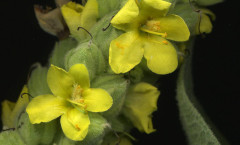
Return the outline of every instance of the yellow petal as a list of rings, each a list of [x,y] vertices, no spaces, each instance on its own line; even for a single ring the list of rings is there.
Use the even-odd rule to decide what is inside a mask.
[[[112,24],[115,28],[123,30],[128,30],[129,24],[130,26],[132,22],[135,21],[135,20],[139,13],[139,9],[137,3],[136,4],[135,0],[128,0],[127,2],[119,12],[115,15],[111,21]]]
[[[76,109],[70,109],[66,114],[62,115],[61,119],[61,123],[62,129],[65,135],[70,139],[75,141],[79,141],[83,140],[86,136],[88,132],[88,128],[90,124],[90,121],[88,115],[81,112]]]
[[[28,93],[28,90],[26,85],[25,84],[22,90],[16,103],[11,102],[6,100],[3,102],[2,103],[2,114],[3,126],[5,126],[9,128],[13,128],[17,126],[17,124],[20,114],[24,111],[26,107],[29,102],[29,96],[27,94],[22,96],[23,93]]]
[[[110,45],[109,56],[109,63],[112,69],[115,73],[124,73],[129,71],[138,64],[139,64],[143,56],[143,43],[142,43],[140,38],[138,32],[132,31],[130,32],[128,32],[121,35],[117,38],[113,40],[112,41]]]
[[[26,109],[27,114],[28,113],[30,121],[33,124],[44,122],[48,122],[54,119],[55,119],[66,112],[68,109],[68,105],[66,101],[60,97],[58,97],[51,95],[40,95],[42,96],[38,96],[32,99],[30,103],[28,105]]]
[[[82,87],[80,88],[89,88],[90,86],[89,74],[87,69],[85,65],[83,64],[76,64],[72,66],[71,67],[69,70],[69,74],[74,78],[75,82],[76,83]]]
[[[159,13],[162,13],[162,15],[165,15],[168,11],[171,5],[171,3],[163,0],[142,0],[142,4],[144,8],[143,7],[143,12],[144,11],[148,11],[150,9],[144,9],[145,8],[146,8],[145,4],[146,5],[152,9],[155,9],[159,11]]]
[[[162,17],[155,19],[147,21],[145,25],[141,28],[141,30],[152,34],[159,35],[167,39],[173,40],[176,41],[186,41],[189,39],[190,33],[190,32],[186,24],[182,18],[176,15],[171,14],[164,17]]]
[[[206,14],[202,14],[201,16],[200,25],[200,29],[198,25],[197,28],[196,33],[199,34],[200,34],[199,31],[202,33],[211,33],[212,29],[212,27],[213,27],[210,19]]]
[[[74,82],[74,79],[64,70],[56,66],[52,65],[51,66],[48,71],[47,78],[48,85],[50,89],[55,96],[59,96],[65,98],[67,98],[71,96]]]
[[[156,36],[154,37],[148,37],[148,41],[146,41],[146,44],[144,50],[144,57],[145,57],[147,61],[147,65],[149,69],[155,73],[160,74],[167,74],[172,72],[177,68],[178,64],[178,60],[176,51],[174,47],[170,42],[165,39],[161,37]]]
[[[90,30],[90,29],[96,22],[98,15],[98,4],[96,0],[88,0],[85,6],[84,5],[84,10],[82,12],[80,22],[80,26],[86,28],[84,29]]]
[[[15,103],[7,100],[4,100],[2,103],[2,116],[1,114],[3,128],[13,128],[15,127],[13,121],[11,117],[12,110],[14,109]]]
[[[161,17],[166,15],[171,5],[171,3],[166,1],[160,0],[141,0],[140,5],[141,9],[140,11],[140,15],[146,16],[146,17],[150,18],[154,18]]]
[[[79,35],[83,35],[82,33],[80,34],[81,33],[77,30],[79,26],[81,23],[81,14],[84,8],[84,7],[79,4],[78,4],[74,2],[70,2],[66,4],[61,7],[61,11],[64,19],[67,24],[70,31],[71,35],[77,39],[79,38],[80,39],[78,36]]]
[[[112,106],[113,102],[112,98],[108,93],[108,92],[102,89],[95,88],[91,88],[91,89],[84,90],[82,96],[84,100],[84,102],[87,106],[86,105],[86,110],[93,112],[103,112],[107,110]]]
[[[127,94],[125,106],[124,114],[128,116],[132,122],[133,124],[139,131],[144,132],[149,134],[150,133],[155,131],[155,129],[153,129],[152,120],[151,116],[152,112],[153,112],[157,110],[157,100],[160,94],[160,93],[157,89],[157,88],[149,84],[145,83],[139,83],[132,88],[131,88]]]

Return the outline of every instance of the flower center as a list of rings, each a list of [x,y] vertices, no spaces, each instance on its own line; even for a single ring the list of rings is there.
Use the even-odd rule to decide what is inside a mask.
[[[72,96],[71,97],[69,101],[72,103],[73,103],[79,106],[83,107],[84,111],[87,107],[88,106],[84,103],[84,99],[82,95],[83,89],[82,87],[81,89],[81,86],[77,84],[75,84],[73,88]]]
[[[154,20],[147,20],[147,22],[143,25],[142,26],[140,29],[145,32],[151,33],[154,34],[159,35],[165,38],[167,37],[167,33],[166,32],[162,32],[161,29],[160,21]]]

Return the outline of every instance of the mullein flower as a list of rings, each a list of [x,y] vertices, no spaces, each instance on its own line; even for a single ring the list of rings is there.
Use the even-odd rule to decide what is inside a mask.
[[[5,99],[2,103],[2,114],[1,119],[2,117],[3,128],[5,129],[12,128],[16,128],[17,126],[17,122],[21,113],[22,112],[24,111],[26,107],[29,102],[29,96],[27,95],[21,95],[24,93],[28,93],[28,89],[25,84],[22,90],[18,99],[16,103],[6,100]]]
[[[125,103],[124,110],[124,114],[131,120],[133,124],[139,131],[144,132],[148,134],[154,132],[155,130],[153,127],[151,114],[155,111],[157,110],[157,101],[160,94],[160,93],[157,88],[147,83],[142,83],[139,83],[134,86],[128,91]]]
[[[121,10],[115,15],[111,22],[114,27],[127,32],[123,34],[117,38],[112,41],[110,45],[109,56],[109,63],[112,69],[116,73],[125,73],[129,71],[138,64],[139,64],[143,56],[146,58],[148,68],[155,73],[160,74],[167,74],[172,72],[176,69],[178,64],[177,59],[177,54],[175,49],[173,45],[167,40],[180,41],[188,41],[190,34],[189,30],[183,19],[179,16],[172,14],[166,15],[171,5],[171,3],[161,0],[141,0],[140,2],[137,0],[128,0]]]
[[[47,76],[47,81],[50,89],[53,94],[47,94],[38,96],[31,100],[29,104],[26,109],[32,124],[35,124],[43,122],[48,122],[61,116],[61,124],[64,134],[69,138],[76,141],[81,141],[86,137],[90,123],[90,120],[88,115],[88,111],[93,112],[103,112],[107,110],[111,107],[113,102],[112,98],[105,90],[97,88],[90,88],[90,83],[88,71],[84,64],[75,64],[70,68],[69,73],[62,69],[53,65],[49,69]]]
[[[98,15],[98,4],[96,0],[88,0],[85,6],[83,6],[74,2],[70,2],[66,4],[61,7],[61,11],[65,21],[67,24],[70,31],[71,36],[78,40],[79,41],[85,38],[89,35],[85,32],[86,31],[80,29],[78,30],[79,27],[81,27],[87,30],[89,30],[96,22]]]

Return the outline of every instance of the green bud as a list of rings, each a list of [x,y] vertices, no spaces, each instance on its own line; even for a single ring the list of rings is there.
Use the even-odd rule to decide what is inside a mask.
[[[107,120],[103,117],[100,115],[96,113],[92,113],[88,112],[88,114],[90,118],[90,123],[91,121],[89,128],[88,133],[86,137],[83,141],[77,143],[77,145],[101,145],[103,138],[105,134],[105,129],[108,125]]]
[[[51,92],[48,86],[47,81],[47,76],[48,68],[46,67],[42,67],[39,63],[37,64],[36,65],[36,69],[35,69],[32,71],[31,76],[29,80],[27,85],[28,87],[29,94],[32,94],[30,95],[34,97],[44,94],[51,94]]]
[[[109,49],[111,41],[118,37],[119,36],[124,32],[119,30],[118,30],[111,26],[108,27],[112,18],[116,13],[117,12],[112,12],[104,17],[99,21],[96,24],[90,31],[93,36],[94,39],[93,40],[96,45],[102,50],[103,55],[106,60],[108,60],[109,54]],[[103,32],[103,28],[106,28],[105,32],[104,30]]]
[[[113,75],[106,74],[99,76],[94,80],[93,81],[91,86],[94,88],[101,88],[105,90],[112,96],[113,100],[113,104],[111,108],[107,111],[102,113],[107,118],[111,118],[118,115],[121,110],[122,107],[124,102],[127,86],[128,83],[127,82],[125,79],[118,75]]]
[[[69,51],[66,56],[65,61],[65,67],[67,71],[69,70],[72,65],[80,63],[85,65],[87,68],[89,73],[90,79],[91,81],[97,75],[102,73],[105,71],[106,63],[103,57],[102,53],[95,44],[88,45],[90,44],[88,42],[84,42],[84,43],[79,44],[76,48]]]
[[[98,6],[99,13],[99,17],[101,18],[107,14],[111,13],[111,12],[116,10],[119,9],[120,3],[122,1],[118,0],[97,0],[98,4],[99,8]]]
[[[26,145],[17,131],[17,130],[14,131],[10,130],[9,131],[5,131],[1,133],[0,134],[0,143],[3,145]]]
[[[19,125],[18,131],[24,141],[28,145],[39,145],[37,144],[47,145],[51,143],[52,142],[56,132],[57,126],[57,120],[52,121],[48,123],[43,123],[35,125],[31,124],[28,117],[27,113],[23,113],[20,118],[18,122],[18,127]]]
[[[61,41],[55,43],[55,45],[54,49],[52,53],[52,55],[49,61],[50,61],[50,63],[54,65],[64,69],[64,59],[67,52],[73,48],[77,46],[77,41],[73,40],[75,39],[67,38],[69,39],[65,39]]]

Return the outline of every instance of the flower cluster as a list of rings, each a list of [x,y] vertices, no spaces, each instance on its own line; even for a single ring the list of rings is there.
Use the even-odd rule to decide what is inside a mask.
[[[107,145],[111,144],[132,145],[127,135],[131,129],[135,128],[142,132],[149,134],[155,131],[152,121],[152,113],[157,110],[157,103],[160,93],[157,87],[154,85],[160,76],[174,72],[176,70],[183,58],[178,55],[183,53],[185,44],[192,36],[196,35],[200,32],[210,33],[212,29],[212,25],[208,15],[215,17],[213,13],[206,9],[201,9],[203,16],[199,18],[198,14],[183,0],[176,2],[171,2],[171,0],[125,0],[121,2],[118,0],[94,0],[82,1],[82,5],[68,0],[56,0],[57,8],[51,11],[50,10],[44,11],[39,7],[35,7],[35,12],[40,25],[46,32],[59,37],[60,41],[56,43],[55,47],[49,60],[49,65],[42,68],[40,64],[31,74],[30,79],[22,91],[33,98],[23,98],[21,96],[16,104],[8,101],[3,101],[3,124],[5,128],[17,127],[19,118],[27,123],[33,139],[28,139],[24,133],[24,128],[17,137],[20,141],[23,137],[27,144],[48,144],[52,143],[68,145],[69,144],[92,145]],[[63,134],[59,133],[55,136],[58,124],[56,121],[59,117]],[[26,110],[27,114],[27,118],[21,115],[21,111]],[[121,136],[114,136],[114,132],[118,132]],[[107,30],[105,28],[107,23],[111,22]],[[64,36],[60,35],[64,30]],[[41,131],[35,131],[36,127]],[[37,126],[42,124],[44,127]]]

